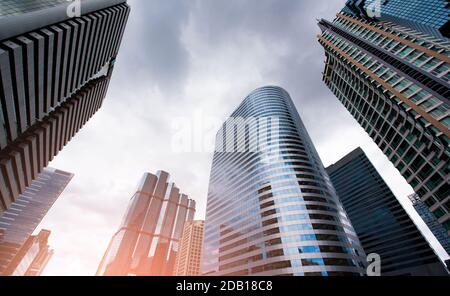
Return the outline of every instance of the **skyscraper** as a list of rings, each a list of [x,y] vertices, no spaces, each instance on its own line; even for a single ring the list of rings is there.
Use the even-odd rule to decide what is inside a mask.
[[[131,200],[120,229],[113,237],[98,269],[97,275],[113,276],[118,275],[140,275],[144,276],[173,275],[175,262],[184,225],[193,220],[195,212],[195,201],[190,199],[177,188],[174,183],[169,183],[169,174],[163,171],[158,171],[156,175],[145,173],[136,191]]]
[[[197,220],[187,223],[185,225],[180,243],[179,249],[176,260],[174,271],[174,275],[179,276],[195,276],[200,275],[200,265],[204,233],[204,221]]]
[[[327,168],[329,174],[338,195],[354,227],[366,254],[377,253],[381,258],[381,276],[398,275],[428,276],[435,275],[447,275],[445,267],[392,192],[371,163],[361,148],[357,148],[333,165]]]
[[[232,114],[217,135],[209,185],[202,264],[202,273],[210,275],[297,275],[301,276],[362,275],[366,258],[351,224],[346,215],[310,138],[288,93],[280,87],[266,86],[253,91]]]
[[[348,0],[343,11],[351,15],[370,20],[388,21],[412,28],[418,31],[441,38],[450,38],[450,21],[449,17],[450,11],[450,7],[447,0],[391,0],[387,1],[375,0]]]
[[[67,8],[79,2],[56,0],[21,1],[13,0],[0,1],[0,174],[0,213],[6,210],[57,154],[100,107],[105,96],[130,9],[124,0],[87,0],[81,1],[81,16],[72,18]]]
[[[435,216],[430,212],[428,208],[420,199],[417,194],[412,194],[409,198],[413,204],[413,206],[417,212],[426,224],[448,254],[450,255],[450,237],[446,231],[441,224],[439,224]]]
[[[11,206],[11,207],[0,216],[0,273],[1,275],[22,246],[31,235],[68,184],[73,177],[73,174],[51,168],[46,168],[38,176],[25,190]]]
[[[51,232],[47,230],[41,230],[37,236],[29,236],[28,238],[14,257],[6,269],[2,274],[4,275],[19,276],[40,276],[53,254],[53,250],[48,245],[48,239]]]
[[[326,59],[323,79],[326,84],[400,172],[447,231],[450,232],[450,107],[450,62],[448,42],[428,36],[397,24],[369,21],[340,12],[332,23],[323,19],[318,23],[322,30],[319,41],[325,50]]]

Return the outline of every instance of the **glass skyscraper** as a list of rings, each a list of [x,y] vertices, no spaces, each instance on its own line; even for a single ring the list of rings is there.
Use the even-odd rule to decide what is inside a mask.
[[[48,246],[48,239],[51,233],[49,230],[42,230],[36,235],[29,236],[12,260],[2,275],[15,276],[40,276],[46,267],[48,262],[53,255],[54,251]]]
[[[325,48],[326,61],[322,79],[404,177],[443,226],[450,234],[450,61],[449,43],[431,36],[420,34],[409,28],[391,23],[370,21],[344,13],[339,13],[334,21],[320,20],[319,25],[322,31],[318,41]]]
[[[195,212],[195,201],[190,199],[177,188],[174,183],[169,182],[169,174],[163,171],[158,171],[156,175],[145,173],[135,193],[132,198],[120,228],[113,237],[98,269],[97,275],[112,276],[123,275],[158,276],[164,275],[169,276],[174,274],[175,263],[184,226],[193,220]]]
[[[450,38],[450,6],[448,0],[348,0],[342,12],[370,20],[374,20],[392,22],[407,27],[412,28],[423,33],[436,36],[438,38]]]
[[[364,249],[367,254],[375,253],[381,256],[381,276],[398,276],[402,275],[417,276],[428,276],[447,275],[445,267],[395,196],[376,170],[361,148],[358,148],[344,157],[335,164],[327,168],[330,177],[340,199],[354,227]]]
[[[16,200],[7,211],[0,215],[0,274],[4,273],[3,272],[25,242],[33,233],[37,227],[71,180],[74,174],[51,168],[46,168]]]
[[[175,267],[174,271],[174,275],[179,276],[195,276],[200,275],[200,263],[201,259],[202,249],[204,234],[204,221],[200,220],[190,222],[186,223],[180,243],[179,250],[177,255]]]
[[[106,94],[116,57],[118,53],[130,9],[125,0],[81,0],[81,15],[72,18],[67,12],[69,6],[78,3],[73,1],[47,0],[2,0],[0,4],[0,200],[0,213],[6,210],[74,136],[101,106]]]
[[[450,255],[450,237],[447,232],[443,227],[437,220],[435,216],[430,212],[428,207],[421,201],[417,194],[414,194],[409,197],[415,209],[420,216],[427,225],[436,238],[440,243],[446,252]]]
[[[352,226],[347,217],[311,140],[288,93],[280,87],[268,86],[257,89],[247,96],[219,131],[217,137],[210,178],[205,226],[205,234],[202,261],[202,273],[208,275],[288,275],[307,276],[360,275],[364,274],[365,255]]]

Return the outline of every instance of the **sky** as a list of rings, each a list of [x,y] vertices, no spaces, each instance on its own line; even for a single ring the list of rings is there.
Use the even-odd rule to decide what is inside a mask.
[[[118,228],[129,201],[142,175],[146,172],[167,171],[179,188],[197,202],[196,219],[204,219],[213,145],[211,139],[221,124],[253,89],[266,85],[279,85],[290,93],[325,166],[332,164],[357,147],[361,146],[384,179],[442,256],[445,254],[413,209],[407,197],[413,190],[369,137],[323,83],[324,52],[317,40],[319,18],[331,19],[343,6],[344,0],[128,0],[132,9],[107,95],[102,107],[53,161],[49,166],[74,173],[74,177],[36,231],[44,228],[52,231],[49,243],[55,252],[43,275],[94,275],[111,238]],[[191,144],[178,145],[177,138],[181,128]]]

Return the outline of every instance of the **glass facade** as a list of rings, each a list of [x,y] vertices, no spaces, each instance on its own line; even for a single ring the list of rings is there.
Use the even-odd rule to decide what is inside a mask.
[[[409,197],[412,202],[415,209],[420,216],[427,225],[437,239],[448,254],[450,255],[450,237],[447,232],[430,211],[428,207],[422,202],[417,194],[414,194]]]
[[[189,199],[185,194],[181,194],[174,183],[169,183],[169,174],[159,170],[156,175],[145,173],[136,191],[131,200],[120,229],[113,237],[96,274],[106,276],[129,275],[153,276],[166,275],[173,275],[175,263],[180,241],[185,223],[192,221],[195,213],[195,201]]]
[[[0,274],[2,273],[23,244],[34,231],[37,227],[73,177],[73,174],[50,168],[46,168],[19,197],[11,206],[8,210],[1,215],[0,220]]]
[[[448,0],[361,0],[348,0],[343,10],[343,12],[356,16],[368,19],[373,19],[391,22],[407,27],[412,28],[418,31],[426,34],[433,35],[439,38],[445,37],[450,38],[450,8]],[[381,14],[373,15],[376,8]]]
[[[3,274],[11,276],[40,276],[53,254],[53,250],[48,245],[48,239],[51,233],[49,230],[41,230],[37,236],[29,236],[28,238],[17,253]]]
[[[0,3],[0,17],[25,13],[27,13],[47,8],[56,6],[59,4],[69,2],[66,0],[2,0]]]
[[[396,167],[448,232],[450,232],[450,103],[450,51],[446,43],[427,36],[419,36],[407,29],[393,25],[377,23],[340,13],[332,23],[322,19],[319,23],[323,33],[318,40],[325,50],[326,59],[323,81],[337,97]]]
[[[328,173],[340,199],[354,227],[366,254],[377,253],[381,258],[381,276],[400,275],[428,276],[433,275],[447,275],[444,265],[440,262],[438,257],[377,171],[362,150],[358,148],[350,153],[335,164],[327,168]]]
[[[204,245],[201,265],[202,273],[208,275],[285,275],[308,276],[358,275],[364,274],[364,253],[344,210],[338,199],[309,136],[288,93],[280,87],[267,86],[256,90],[249,95],[233,113],[217,134],[215,151],[211,171],[206,213]]]

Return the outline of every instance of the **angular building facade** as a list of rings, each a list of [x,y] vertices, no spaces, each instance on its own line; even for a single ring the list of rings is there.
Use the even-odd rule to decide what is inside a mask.
[[[343,11],[351,15],[370,20],[374,20],[391,22],[414,29],[425,34],[436,36],[438,38],[450,38],[450,6],[448,0],[391,0],[387,1],[375,0],[348,0]]]
[[[33,233],[47,213],[66,187],[73,177],[73,174],[51,168],[45,168],[31,184],[16,200],[7,211],[0,215],[0,274],[2,274],[26,241]]]
[[[169,182],[169,174],[159,170],[156,175],[148,173],[144,175],[135,193],[132,198],[120,228],[113,237],[98,269],[97,274],[106,276],[131,275],[150,276],[173,275],[175,263],[180,241],[185,224],[193,220],[195,212],[195,201],[190,199],[177,188],[174,183]]]
[[[174,271],[174,275],[179,276],[194,276],[201,275],[200,268],[202,249],[204,234],[204,221],[200,220],[196,220],[188,223],[185,225],[180,243],[179,249],[176,260]]]
[[[288,93],[280,87],[268,86],[255,90],[244,100],[218,132],[210,177],[205,226],[205,235],[201,267],[203,275],[285,275],[308,276],[361,275],[365,273],[364,266],[366,259],[353,228],[347,217],[311,140]]]
[[[38,235],[30,236],[21,247],[2,275],[15,276],[40,276],[46,267],[48,262],[53,255],[53,251],[48,244],[48,239],[51,233],[49,230],[41,230]]]
[[[330,177],[338,195],[354,227],[366,254],[376,253],[381,256],[381,276],[443,276],[447,275],[445,267],[395,196],[376,170],[365,154],[362,149],[358,148],[350,153],[333,165],[327,168]]]
[[[56,0],[21,1],[7,0],[0,3],[0,99],[0,213],[8,209],[17,198],[100,107],[105,96],[130,10],[125,0],[107,0],[103,1],[89,0],[81,1],[81,16],[69,18],[68,7],[75,2]]]
[[[450,76],[450,56],[449,43],[417,32],[415,30],[390,23],[369,21],[344,13],[339,13],[333,22],[322,20],[318,23],[322,30],[319,41],[325,50],[326,59],[323,79],[326,84],[400,172],[443,226],[450,233]]]
[[[427,225],[436,238],[440,243],[449,256],[450,254],[450,237],[447,232],[443,227],[437,220],[435,216],[430,212],[428,207],[422,202],[417,194],[414,194],[408,197],[412,201],[413,206],[419,215]]]

